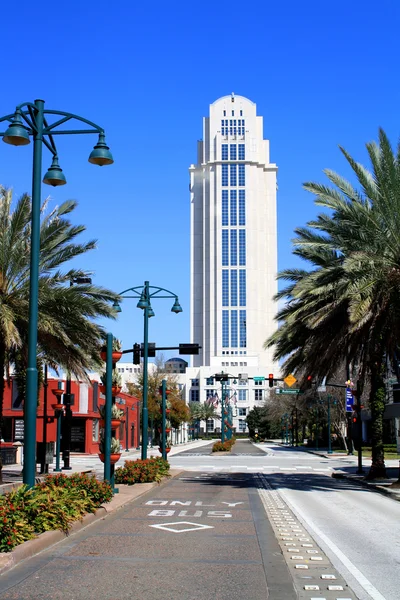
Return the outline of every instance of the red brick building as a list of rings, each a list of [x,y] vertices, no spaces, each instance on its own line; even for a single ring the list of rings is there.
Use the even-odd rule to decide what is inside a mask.
[[[98,453],[99,437],[100,433],[98,407],[105,403],[105,396],[100,392],[98,382],[83,382],[71,381],[71,392],[74,397],[72,407],[71,452],[94,454]],[[3,408],[2,447],[6,446],[18,441],[23,442],[24,435],[23,402],[20,397],[15,380],[11,379],[10,383],[5,382],[4,404]],[[51,390],[57,389],[59,380],[55,379],[48,379],[47,384],[41,388],[38,404],[36,433],[38,442],[56,442],[56,422],[54,410],[52,406],[56,401],[56,397]],[[119,408],[124,411],[124,419],[121,423],[119,434],[119,438],[124,449],[127,447],[131,449],[139,447],[139,430],[138,426],[139,418],[140,402],[136,397],[120,392],[115,400]],[[61,384],[65,392],[66,386],[65,379]]]

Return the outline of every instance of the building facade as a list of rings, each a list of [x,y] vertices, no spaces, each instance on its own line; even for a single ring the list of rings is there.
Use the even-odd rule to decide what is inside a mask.
[[[73,394],[71,432],[71,452],[94,454],[99,453],[100,429],[100,422],[99,407],[105,404],[105,398],[97,381],[84,382],[72,380],[71,385],[71,393]],[[3,414],[3,422],[0,434],[2,440],[1,445],[3,449],[24,441],[24,424],[23,401],[14,378],[5,382]],[[57,389],[60,382],[65,391],[67,381],[49,378],[41,388],[38,400],[36,427],[36,442],[55,442],[57,422],[53,405],[57,400],[52,391]],[[139,447],[139,414],[140,404],[139,399],[121,391],[116,398],[117,405],[125,413],[118,434],[122,447],[130,449]]]
[[[193,366],[187,370],[187,400],[203,402],[218,391],[211,382],[212,375],[221,371],[232,374],[232,382],[244,373],[248,375],[247,382],[242,381],[228,393],[236,400],[236,427],[245,430],[245,418],[252,407],[263,402],[267,392],[265,380],[255,380],[251,377],[268,377],[269,372],[278,376],[279,367],[273,360],[273,351],[263,349],[264,343],[276,328],[275,316],[277,311],[276,303],[273,298],[277,291],[277,223],[276,210],[277,166],[270,161],[269,141],[263,137],[263,118],[257,115],[255,104],[246,98],[233,94],[221,98],[211,104],[209,116],[203,119],[203,140],[198,142],[197,163],[190,166],[191,238],[191,341],[202,346],[201,353],[193,358]]]

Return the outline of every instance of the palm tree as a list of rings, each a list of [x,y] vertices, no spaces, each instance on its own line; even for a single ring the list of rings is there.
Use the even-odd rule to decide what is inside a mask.
[[[200,405],[199,411],[199,415],[198,419],[205,422],[205,434],[207,430],[206,428],[207,424],[207,421],[211,419],[215,419],[220,420],[221,418],[217,413],[215,408],[213,404],[207,401]]]
[[[47,201],[42,206],[41,211],[38,320],[38,360],[58,370],[59,366],[78,377],[86,377],[86,373],[99,363],[99,349],[104,342],[105,330],[94,320],[100,317],[110,317],[115,318],[116,314],[111,305],[118,296],[107,289],[90,284],[70,286],[70,282],[90,275],[77,267],[63,270],[64,265],[96,247],[95,239],[85,243],[76,243],[75,238],[86,229],[83,225],[72,225],[68,217],[78,204],[74,201],[67,201],[52,211],[47,211]],[[27,360],[27,346],[29,309],[31,199],[26,193],[18,200],[12,211],[12,192],[0,186],[0,373],[4,374],[13,364],[19,371]],[[4,375],[0,379],[0,430],[3,418]]]
[[[284,271],[278,276],[291,282],[279,295],[288,297],[288,304],[277,314],[277,319],[283,321],[283,326],[266,343],[267,347],[276,344],[275,358],[286,356],[285,371],[297,369],[321,378],[334,372],[340,362],[358,362],[362,387],[370,380],[369,406],[372,419],[372,464],[368,478],[385,477],[385,468],[382,435],[385,395],[384,378],[387,367],[391,363],[400,338],[400,192],[400,144],[395,154],[384,131],[379,130],[379,144],[369,142],[366,146],[372,166],[371,172],[354,160],[345,150],[340,148],[358,180],[360,189],[356,189],[352,184],[332,171],[324,172],[335,188],[316,183],[306,183],[304,187],[316,196],[316,204],[330,210],[329,214],[321,214],[306,227],[298,229],[294,253],[309,262],[313,268],[309,271]]]

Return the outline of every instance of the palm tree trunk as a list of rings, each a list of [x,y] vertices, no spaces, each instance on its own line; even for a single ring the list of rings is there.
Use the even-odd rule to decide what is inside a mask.
[[[371,382],[370,405],[372,424],[371,440],[372,444],[372,464],[366,479],[370,480],[374,479],[387,477],[384,455],[383,436],[383,416],[385,408],[385,389],[382,377],[378,370],[371,372]]]
[[[3,481],[2,476],[2,468],[3,468],[1,452],[1,441],[3,437],[3,411],[4,397],[5,383],[4,379],[5,365],[5,348],[3,344],[0,344],[0,372],[1,376],[0,381],[0,483],[4,482]]]

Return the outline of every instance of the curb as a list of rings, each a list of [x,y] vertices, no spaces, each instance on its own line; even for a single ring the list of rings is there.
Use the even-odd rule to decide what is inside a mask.
[[[360,486],[380,493],[396,501],[400,502],[400,491],[391,490],[385,486],[377,484],[367,482],[363,480],[346,474],[342,472],[333,472],[331,477],[337,479],[345,479],[354,483]]]
[[[105,518],[110,514],[121,508],[131,501],[135,500],[143,495],[153,488],[166,483],[171,479],[178,476],[182,471],[174,470],[170,470],[170,477],[164,479],[160,484],[156,482],[135,484],[132,486],[124,485],[122,489],[133,493],[128,494],[123,498],[124,494],[116,494],[108,505],[99,507],[95,513],[90,513],[84,516],[81,521],[74,522],[67,534],[59,530],[47,531],[41,534],[36,538],[27,541],[18,546],[8,553],[0,553],[0,576],[7,571],[13,568],[26,559],[30,558],[85,528],[93,523]],[[117,484],[121,487],[122,484]]]

